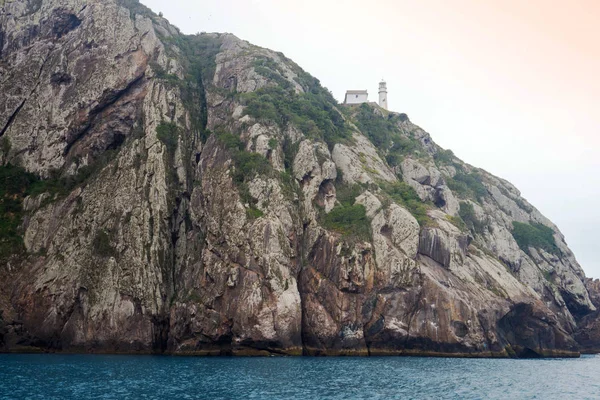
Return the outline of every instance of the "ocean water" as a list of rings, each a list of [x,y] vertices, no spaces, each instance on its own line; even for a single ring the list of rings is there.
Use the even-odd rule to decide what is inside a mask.
[[[578,359],[511,360],[507,359],[462,359],[405,357],[339,358],[280,357],[246,358],[151,356],[73,355],[0,355],[0,398],[5,399],[350,399],[600,399],[600,356],[584,356]]]

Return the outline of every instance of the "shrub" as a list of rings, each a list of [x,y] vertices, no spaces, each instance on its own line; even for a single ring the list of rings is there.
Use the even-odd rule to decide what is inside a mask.
[[[18,229],[21,223],[22,217],[22,198],[30,181],[28,175],[15,174],[16,167],[10,166],[0,167],[0,260],[23,249],[23,241]]]
[[[483,180],[480,174],[476,173],[467,173],[459,172],[452,178],[447,178],[446,182],[449,188],[461,197],[474,199],[480,202],[489,193],[482,182]]]
[[[403,157],[396,153],[391,153],[385,156],[385,158],[388,165],[393,167],[398,166],[400,165],[403,159]]]
[[[419,142],[402,134],[402,132],[398,126],[398,122],[402,120],[402,116],[391,114],[386,118],[376,114],[371,106],[365,103],[360,106],[355,116],[356,124],[359,128],[374,144],[385,156],[387,162],[391,167],[400,165],[405,155],[413,153],[420,148]]]
[[[414,189],[409,185],[404,182],[397,182],[393,183],[383,183],[381,186],[382,190],[391,197],[391,199],[407,208],[417,220],[420,226],[425,226],[430,224],[431,220],[427,214],[427,205],[423,203]]]
[[[67,182],[64,180],[55,179],[43,181],[33,174],[28,172],[20,167],[10,165],[0,166],[0,260],[12,254],[18,253],[24,250],[20,227],[24,213],[22,206],[22,202],[25,197],[31,195],[37,195],[46,192],[56,193],[58,192],[62,193],[68,190]]]
[[[3,136],[0,142],[0,149],[5,156],[9,156],[8,155],[11,149],[11,143],[9,138],[5,136],[4,138]]]
[[[476,217],[473,205],[467,202],[460,202],[459,216],[464,222],[466,226],[470,231],[474,233],[483,234],[485,229],[485,224]]]
[[[265,175],[272,172],[272,167],[268,160],[263,156],[257,153],[249,152],[244,150],[244,144],[237,135],[221,131],[216,134],[216,138],[230,151],[233,163],[232,179],[238,190],[242,203],[249,206],[247,213],[248,217],[252,219],[257,218],[264,214],[256,208],[256,201],[251,195],[247,183],[257,175]]]
[[[544,277],[548,282],[553,283],[554,283],[554,280],[553,273],[549,271],[543,270],[541,270],[542,273]]]
[[[201,72],[204,81],[208,82],[212,81],[216,68],[216,56],[221,50],[223,39],[219,34],[218,36],[207,34],[184,35],[178,44],[192,65],[192,70],[197,70]]]
[[[173,155],[177,149],[178,143],[179,133],[179,129],[176,124],[170,122],[166,122],[162,121],[156,128],[157,137],[166,147],[169,154]]]
[[[525,203],[524,200],[518,197],[513,199],[518,206],[518,207],[527,212],[530,213],[533,211],[532,207]]]
[[[292,61],[286,58],[287,61],[292,64],[292,68],[297,75],[296,82],[300,84],[306,93],[318,94],[326,101],[332,104],[338,104],[331,92],[325,88],[321,85],[319,80],[306,72],[300,67]]]
[[[370,240],[371,235],[370,222],[366,214],[366,210],[364,206],[359,204],[353,205],[346,205],[342,204],[337,206],[327,214],[323,218],[322,224],[326,229],[333,230],[347,236],[353,236],[366,241]]]
[[[205,142],[209,135],[207,124],[208,115],[204,82],[212,82],[216,68],[216,56],[220,51],[223,39],[221,35],[205,34],[197,34],[193,35],[177,35],[160,38],[165,45],[170,56],[177,59],[183,67],[184,79],[179,80],[177,76],[169,74],[156,67],[155,62],[152,66],[157,72],[158,77],[166,80],[169,84],[179,87],[181,92],[181,98],[186,109],[190,114],[191,129],[198,134],[201,140]],[[233,90],[224,89],[228,95],[234,94]]]
[[[453,164],[455,156],[452,150],[439,150],[434,156],[434,160],[439,163],[445,165],[449,165]]]
[[[178,76],[174,74],[170,74],[165,71],[159,64],[155,62],[151,62],[150,64],[152,68],[153,71],[155,72],[156,78],[160,79],[174,86],[180,85],[181,84],[180,80]]]
[[[47,192],[51,196],[41,205],[43,206],[57,197],[64,196],[72,192],[74,188],[85,183],[95,174],[104,168],[114,157],[118,149],[106,150],[94,163],[87,166],[80,167],[76,175],[61,176],[58,170],[50,171],[51,178],[47,179],[42,179],[20,167],[10,165],[0,166],[0,259],[24,250],[23,242],[19,228],[24,215],[22,204],[23,199],[28,196],[37,196]]]
[[[553,254],[559,254],[560,250],[556,244],[554,237],[554,232],[551,228],[539,223],[534,223],[530,224],[513,221],[513,227],[512,234],[521,249],[529,254],[529,247],[541,249]]]
[[[223,131],[217,131],[215,133],[218,140],[225,145],[226,148],[234,151],[235,153],[244,149],[244,144],[240,138],[236,135]]]
[[[355,121],[358,128],[370,139],[373,144],[385,154],[386,160],[390,166],[396,166],[400,164],[404,155],[411,154],[420,148],[419,142],[402,134],[402,132],[398,126],[398,122],[404,119],[401,115],[393,114],[389,114],[387,118],[376,114],[370,105],[363,103],[358,107],[358,111],[355,116]]]
[[[105,230],[100,230],[96,232],[96,233],[92,243],[92,249],[95,254],[101,257],[108,257],[115,256],[116,252],[114,248],[112,247],[111,243],[111,239],[109,233]]]
[[[41,181],[34,175],[19,167],[10,165],[0,166],[0,260],[12,254],[18,253],[24,250],[23,241],[19,228],[21,224],[23,216],[22,199],[31,194],[33,189],[42,185]]]
[[[253,206],[250,207],[246,209],[246,214],[249,219],[255,219],[263,216],[264,214],[262,211]]]
[[[302,193],[298,184],[296,180],[289,172],[285,171],[281,171],[279,175],[282,185],[282,189],[284,196],[289,199],[293,200],[301,197]]]
[[[467,230],[467,227],[465,223],[461,217],[446,215],[446,219],[462,231],[463,231]]]
[[[337,143],[351,140],[351,132],[347,124],[327,95],[321,90],[301,94],[297,94],[291,89],[286,89],[279,87],[265,87],[255,92],[242,94],[241,99],[246,106],[245,113],[259,120],[269,120],[283,128],[291,123],[303,132],[309,138],[324,140],[331,147]]]
[[[340,184],[336,188],[336,198],[338,202],[345,206],[350,206],[354,204],[356,197],[360,195],[362,191],[361,185],[356,184],[352,185]]]
[[[274,59],[268,57],[262,56],[258,56],[254,62],[254,66],[255,68],[260,67],[267,68],[267,69],[281,73],[283,72],[279,65]]]
[[[407,138],[408,137],[400,136],[395,139],[393,144],[389,152],[394,152],[401,155],[411,154],[418,150],[419,146],[418,142],[416,140]]]
[[[157,137],[165,146],[167,151],[166,154],[170,164],[174,164],[175,153],[177,149],[179,140],[179,128],[175,123],[162,121],[156,128]],[[173,191],[175,188],[175,184],[178,180],[176,168],[171,168],[165,172],[167,172],[167,179],[169,191]]]
[[[35,175],[28,172],[22,168],[9,164],[5,166],[0,166],[0,199],[22,195],[26,195],[28,190],[31,185],[39,180]]]
[[[247,105],[245,113],[255,118],[260,119],[269,120],[283,126],[285,116],[281,115],[278,106],[281,100],[278,95],[274,95],[269,89],[261,89],[259,94],[259,91],[249,94],[244,94],[243,99]]]
[[[233,176],[234,182],[239,183],[246,182],[252,179],[257,175],[263,175],[268,174],[271,170],[271,166],[268,160],[263,156],[257,153],[242,151],[235,152],[233,158],[235,169]]]
[[[131,18],[134,19],[137,14],[142,16],[151,18],[156,15],[148,8],[142,4],[137,0],[118,0],[119,5],[129,9]]]
[[[293,143],[287,135],[284,139],[282,146],[284,154],[284,165],[285,169],[290,171],[293,169],[293,165],[295,157],[299,149],[300,141]]]
[[[288,80],[283,77],[282,72],[278,64],[271,58],[262,57],[255,60],[254,64],[254,68],[257,73],[275,82],[280,86],[286,89],[292,88],[292,84]]]
[[[400,130],[396,125],[392,119],[382,117],[376,114],[375,113],[372,107],[365,103],[363,103],[358,107],[358,111],[355,117],[357,126],[363,134],[365,134],[377,148],[385,149],[389,149],[396,138],[401,134]]]

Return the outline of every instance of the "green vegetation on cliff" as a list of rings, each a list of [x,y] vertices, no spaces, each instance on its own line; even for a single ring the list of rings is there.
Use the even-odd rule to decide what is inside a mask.
[[[277,84],[278,86],[288,90],[292,88],[292,84],[288,80],[283,77],[283,72],[280,66],[272,59],[265,57],[261,57],[254,61],[254,68],[257,73]]]
[[[422,148],[417,140],[403,135],[397,123],[407,120],[406,114],[389,113],[387,117],[376,114],[373,106],[364,103],[359,106],[354,118],[357,126],[371,141],[379,150],[383,152],[387,162],[391,167],[400,165],[404,156],[411,154]]]
[[[152,10],[142,4],[137,0],[117,0],[117,3],[121,6],[126,8],[130,11],[130,15],[133,20],[137,14],[142,16],[152,18],[157,16],[152,11]]]
[[[444,165],[452,165],[454,164],[455,156],[453,152],[454,151],[448,149],[448,150],[438,150],[434,156],[434,159],[437,164]]]
[[[209,134],[206,128],[208,115],[206,101],[205,82],[211,81],[216,69],[216,56],[220,50],[222,39],[221,35],[215,34],[198,34],[194,35],[177,35],[161,38],[170,57],[178,60],[183,68],[183,79],[179,79],[178,75],[170,74],[156,63],[151,64],[157,78],[162,80],[169,85],[179,87],[184,105],[190,115],[191,129],[200,136],[202,142],[206,140]]]
[[[20,167],[10,165],[0,166],[0,216],[0,259],[3,259],[12,254],[18,253],[24,250],[22,237],[19,228],[21,224],[24,214],[22,202],[25,197],[46,192],[49,188],[48,182],[41,181],[33,174],[27,172]]]
[[[104,257],[111,257],[116,255],[116,251],[111,243],[111,235],[109,231],[103,230],[99,230],[94,237],[92,244],[92,248],[94,252],[97,256]]]
[[[165,146],[169,154],[172,155],[174,154],[177,148],[179,136],[179,129],[176,124],[162,121],[156,129],[157,137]]]
[[[23,200],[28,196],[38,196],[46,193],[47,196],[39,206],[44,206],[59,198],[64,197],[73,191],[76,187],[84,185],[106,167],[114,157],[117,150],[108,150],[91,165],[80,166],[76,174],[61,176],[60,170],[51,170],[49,179],[41,179],[34,174],[27,172],[24,168],[11,165],[0,166],[0,217],[0,259],[24,251],[22,233],[19,228],[25,215],[22,204]]]
[[[268,160],[260,154],[249,152],[244,150],[244,144],[238,136],[227,132],[216,132],[216,139],[220,142],[230,151],[234,166],[232,173],[232,179],[238,190],[241,200],[247,207],[247,216],[251,219],[258,218],[264,214],[257,207],[257,201],[250,195],[248,184],[256,175],[266,175],[272,173],[272,167]]]
[[[10,139],[7,137],[2,137],[2,139],[0,141],[0,150],[5,157],[8,156],[9,153],[12,146],[11,145]]]
[[[461,217],[459,216],[446,215],[446,219],[461,230],[461,231],[465,231],[468,229],[467,226]]]
[[[186,80],[192,79],[197,84],[200,77],[203,82],[211,82],[216,70],[216,57],[220,50],[222,42],[222,35],[214,34],[196,34],[194,35],[181,35],[175,36],[170,40],[176,44],[182,52],[184,56],[184,66],[186,73]]]
[[[333,230],[348,236],[353,236],[369,242],[371,236],[370,231],[370,222],[367,217],[365,207],[359,204],[353,205],[342,205],[337,206],[323,217],[323,225],[326,229]]]
[[[484,197],[488,195],[487,188],[482,184],[483,180],[481,175],[475,172],[467,173],[461,172],[457,172],[453,178],[448,177],[446,180],[448,187],[460,197],[467,199],[473,199],[481,202]]]
[[[431,220],[427,213],[428,206],[420,199],[418,195],[412,187],[404,182],[396,182],[392,183],[382,183],[381,187],[384,192],[389,195],[392,200],[408,209],[418,222],[420,226],[425,226],[430,224]]]
[[[245,113],[259,120],[271,121],[284,128],[290,123],[297,127],[308,137],[313,139],[322,140],[331,147],[337,143],[350,141],[351,137],[351,132],[342,115],[336,110],[335,105],[323,91],[315,90],[315,93],[311,92],[300,94],[296,94],[293,89],[279,86],[269,86],[250,93],[246,93],[241,96],[241,101],[246,106]]]
[[[370,222],[366,214],[366,210],[364,206],[359,204],[354,204],[356,198],[363,190],[360,185],[345,185],[340,183],[336,188],[336,197],[339,204],[327,214],[322,213],[320,217],[321,223],[327,229],[335,231],[344,235],[356,238],[365,241],[371,241],[371,235]]]
[[[18,249],[22,249],[23,245],[22,238],[18,231],[22,216],[22,199],[33,180],[30,174],[24,173],[17,167],[10,166],[0,167],[0,215],[3,215],[0,219],[0,259],[4,258]]]
[[[263,155],[252,152],[245,151],[243,141],[236,135],[226,132],[217,132],[216,137],[231,153],[234,164],[233,181],[238,184],[242,184],[252,179],[257,175],[265,175],[273,171],[269,162]]]
[[[483,234],[485,229],[485,223],[479,220],[476,215],[472,204],[468,202],[460,202],[459,216],[466,225],[466,226],[471,232],[479,234]]]
[[[556,244],[554,237],[554,232],[551,228],[539,223],[528,224],[514,221],[513,226],[512,234],[521,249],[527,253],[529,253],[529,247],[541,249],[553,254],[559,254],[560,250]]]

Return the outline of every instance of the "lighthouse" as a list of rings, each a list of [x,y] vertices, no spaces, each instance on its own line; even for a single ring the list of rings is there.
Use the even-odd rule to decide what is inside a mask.
[[[386,83],[382,78],[382,80],[379,84],[379,106],[387,110],[388,109],[387,90]]]

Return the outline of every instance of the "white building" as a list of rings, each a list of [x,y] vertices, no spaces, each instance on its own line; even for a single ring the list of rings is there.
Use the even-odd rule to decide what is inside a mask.
[[[348,90],[345,95],[344,104],[359,104],[368,102],[368,94],[367,90]],[[382,80],[379,84],[379,106],[384,109],[388,111],[388,102],[387,89],[386,82]]]
[[[379,106],[387,111],[388,109],[387,90],[386,83],[383,79],[382,80],[379,84]]]
[[[344,104],[359,104],[363,103],[368,102],[368,94],[367,90],[348,90],[345,97]]]

